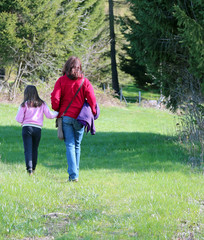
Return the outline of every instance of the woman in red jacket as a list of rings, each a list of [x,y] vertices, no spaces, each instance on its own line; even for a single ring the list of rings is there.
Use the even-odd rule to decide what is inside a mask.
[[[89,104],[94,115],[96,115],[96,99],[93,88],[89,80],[83,76],[81,62],[79,58],[72,56],[67,61],[64,66],[63,71],[63,76],[60,77],[55,84],[53,92],[51,94],[51,99],[52,109],[59,112],[58,117],[61,117],[69,104],[72,100],[75,94],[79,88],[84,78],[83,85],[71,104],[67,111],[63,117],[63,130],[65,139],[64,140],[66,147],[66,152],[68,167],[69,181],[78,181],[79,173],[79,168],[81,147],[81,143],[83,136],[84,130],[84,126],[82,125],[76,120],[84,103],[86,98]]]

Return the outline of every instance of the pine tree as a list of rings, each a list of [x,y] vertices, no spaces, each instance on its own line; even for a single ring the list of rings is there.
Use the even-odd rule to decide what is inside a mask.
[[[7,65],[13,66],[16,71],[16,78],[12,87],[15,89],[20,85],[23,79],[33,81],[40,78],[47,80],[59,70],[67,59],[69,55],[79,53],[82,57],[86,54],[84,49],[88,50],[101,36],[103,21],[105,17],[102,0],[71,1],[57,0],[53,1],[47,0],[38,0],[34,1],[30,0],[25,1],[17,0],[14,2],[10,0],[6,1],[5,0],[0,2],[0,16],[2,20],[0,24],[0,31],[1,35],[0,42],[0,62],[3,67]]]
[[[16,70],[16,78],[13,85],[14,92],[13,92],[11,97],[15,97],[15,90],[21,83],[23,78],[35,80],[35,76],[39,78],[42,72],[50,73],[54,69],[55,61],[54,55],[57,55],[63,41],[62,35],[59,31],[59,20],[57,17],[57,11],[60,7],[61,0],[57,0],[51,3],[49,0],[38,0],[34,1],[30,0],[25,1],[17,0],[15,2],[9,1],[1,2],[0,9],[0,15],[4,17],[0,27],[0,32],[2,37],[0,41],[1,46],[0,51],[2,53],[1,64],[5,64],[7,63],[14,66]]]
[[[188,94],[188,88],[181,88],[184,83],[188,80],[187,84],[191,84],[197,89],[195,94],[200,94],[200,87],[202,83],[204,70],[203,63],[203,41],[204,37],[203,24],[203,13],[204,5],[202,1],[198,0],[193,2],[184,0],[182,1],[167,1],[161,0],[151,1],[129,0],[134,18],[125,19],[126,25],[124,29],[124,33],[129,45],[127,51],[127,53],[135,63],[146,67],[148,74],[159,83],[162,82],[163,89],[163,93],[170,98],[169,104],[175,108],[182,102],[181,93],[176,90],[183,89],[182,95]],[[132,64],[130,68],[135,67]]]
[[[87,77],[91,78],[92,81],[96,81],[101,78],[103,73],[102,71],[104,66],[103,55],[107,48],[108,42],[106,31],[106,25],[104,24],[105,20],[105,9],[104,0],[87,0],[85,1],[81,1],[80,5],[77,10],[78,18],[77,28],[73,39],[73,43],[66,47],[70,55],[71,54],[75,54],[79,56],[82,60],[83,68],[84,72]]]

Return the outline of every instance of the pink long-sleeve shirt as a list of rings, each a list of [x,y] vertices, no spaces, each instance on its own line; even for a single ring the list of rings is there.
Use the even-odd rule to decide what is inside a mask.
[[[27,103],[25,103],[25,107],[20,106],[18,112],[16,116],[16,121],[20,123],[21,123],[22,126],[31,126],[33,125],[41,128],[43,125],[43,116],[45,115],[48,119],[52,119],[58,116],[58,112],[54,111],[51,111],[48,106],[44,103],[39,107],[28,107]]]

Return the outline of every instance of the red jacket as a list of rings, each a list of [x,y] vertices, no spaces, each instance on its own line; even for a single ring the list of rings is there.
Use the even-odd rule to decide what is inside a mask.
[[[59,113],[58,117],[62,117],[61,116],[71,101],[80,86],[83,79],[84,78],[80,78],[76,80],[72,80],[68,78],[65,73],[65,75],[61,77],[56,81],[53,92],[51,94],[51,99],[52,109],[59,112]],[[90,106],[94,115],[96,115],[96,99],[94,94],[94,90],[90,82],[86,77],[82,86],[80,90],[67,111],[65,115],[76,119],[80,112],[86,98]]]

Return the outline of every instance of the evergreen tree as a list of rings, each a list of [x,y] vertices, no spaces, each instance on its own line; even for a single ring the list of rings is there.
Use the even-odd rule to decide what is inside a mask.
[[[133,63],[145,66],[149,75],[158,83],[162,82],[163,92],[166,96],[170,97],[169,104],[175,108],[183,101],[181,95],[186,95],[191,94],[188,90],[190,85],[194,86],[194,94],[200,94],[201,86],[203,79],[204,67],[203,54],[204,56],[203,43],[204,36],[203,25],[203,14],[204,4],[201,0],[189,1],[184,0],[180,1],[160,0],[152,1],[128,0],[131,4],[131,10],[134,18],[126,18],[124,22],[126,25],[124,29],[124,33],[129,45],[127,49],[127,53],[132,60],[129,66],[131,69],[135,67]],[[181,87],[185,85],[187,84],[187,87]]]
[[[129,74],[134,77],[135,85],[135,86],[146,90],[154,88],[158,89],[159,87],[154,82],[154,81],[151,76],[147,74],[147,69],[145,65],[141,65],[135,60],[135,56],[133,55],[132,57],[131,53],[128,48],[124,47],[123,46],[123,51],[124,49],[125,53],[120,53],[120,69],[126,73]],[[128,57],[126,54],[124,54],[128,52],[129,53]]]
[[[102,78],[103,73],[104,63],[103,59],[104,57],[104,53],[107,49],[108,41],[106,30],[105,21],[105,2],[102,0],[86,0],[81,2],[78,15],[79,20],[75,34],[73,44],[70,44],[67,49],[70,51],[70,54],[77,54],[82,60],[83,68],[85,75],[95,81]]]
[[[13,86],[15,90],[21,82],[23,78],[34,80],[40,78],[47,79],[61,69],[64,63],[67,59],[69,55],[79,53],[84,57],[84,45],[86,50],[99,38],[104,17],[103,0],[72,1],[58,0],[53,1],[47,0],[38,0],[34,1],[30,0],[25,1],[17,0],[15,2],[10,0],[3,0],[0,4],[0,16],[2,20],[0,24],[0,31],[1,35],[0,42],[0,60],[1,66],[7,65],[14,66],[16,70],[16,78]]]
[[[14,93],[13,91],[11,97],[15,97],[15,90],[20,85],[23,78],[29,79],[29,78],[33,80],[41,75],[41,72],[47,72],[43,77],[50,72],[51,73],[55,67],[55,59],[53,56],[60,54],[61,45],[64,44],[63,35],[60,33],[59,18],[56,17],[58,10],[61,6],[61,1],[59,0],[52,2],[48,0],[38,0],[34,1],[30,0],[25,1],[17,0],[15,1],[2,1],[0,7],[0,15],[3,19],[0,26],[0,31],[1,35],[0,44],[1,45],[0,52],[2,53],[0,61],[2,65],[9,64],[15,67],[16,71],[16,78],[13,85]]]

